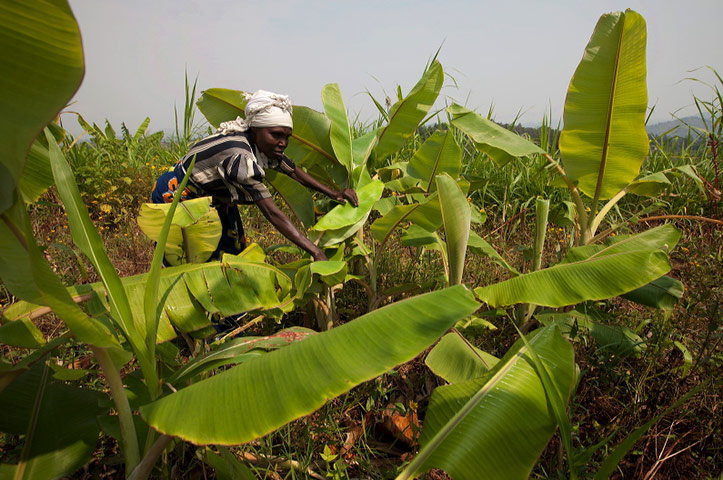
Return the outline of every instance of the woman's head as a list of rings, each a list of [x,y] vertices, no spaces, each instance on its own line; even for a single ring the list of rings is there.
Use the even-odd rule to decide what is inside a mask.
[[[217,129],[217,133],[226,134],[233,134],[245,132],[250,128],[257,130],[265,128],[289,130],[287,134],[283,133],[287,140],[293,127],[292,114],[292,107],[288,96],[262,90],[258,90],[252,95],[246,94],[247,102],[245,109],[245,120],[238,117],[234,120],[221,123]],[[281,130],[276,130],[277,137]],[[278,150],[278,145],[271,150]],[[269,143],[273,140],[268,137]],[[269,155],[266,151],[262,150],[265,154]],[[258,133],[253,134],[258,137]]]
[[[279,158],[284,152],[288,144],[288,140],[292,133],[292,129],[284,126],[274,126],[270,127],[252,127],[251,130],[254,136],[256,147],[267,156],[271,158]]]
[[[247,103],[245,109],[246,122],[249,127],[282,127],[293,128],[292,115],[292,107],[288,97],[263,90],[258,90],[247,99]]]

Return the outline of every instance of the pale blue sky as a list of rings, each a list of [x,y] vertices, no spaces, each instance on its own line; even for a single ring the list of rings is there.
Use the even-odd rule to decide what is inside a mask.
[[[709,64],[723,74],[723,33],[719,25],[723,14],[722,0],[641,0],[477,1],[437,0],[395,1],[365,0],[356,2],[307,0],[258,1],[228,0],[69,0],[82,32],[86,58],[86,76],[71,109],[80,112],[87,120],[101,124],[107,117],[115,127],[122,121],[134,130],[147,115],[151,117],[151,131],[174,127],[173,104],[182,109],[184,69],[198,79],[198,89],[221,87],[253,91],[261,88],[291,95],[292,103],[322,109],[320,94],[325,83],[339,83],[348,109],[367,121],[376,115],[367,90],[380,100],[400,84],[405,94],[416,83],[427,61],[441,45],[439,59],[450,78],[442,93],[449,98],[484,112],[494,103],[495,120],[510,122],[521,109],[523,123],[539,123],[549,104],[555,117],[561,116],[567,87],[600,14],[630,8],[645,16],[648,28],[648,89],[650,105],[657,103],[653,120],[670,120],[670,113],[684,107],[682,114],[693,114],[691,92],[710,98],[706,87],[683,79],[692,75],[713,83],[713,76],[708,70],[689,71]],[[74,118],[63,116],[66,127],[76,134],[80,131]]]

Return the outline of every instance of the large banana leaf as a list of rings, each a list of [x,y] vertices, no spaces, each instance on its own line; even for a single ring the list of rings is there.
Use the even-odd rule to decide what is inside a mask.
[[[49,368],[41,361],[33,368],[24,373],[0,394],[0,431],[17,435],[23,435],[26,442],[17,465],[4,465],[4,471],[13,473],[2,478],[43,480],[59,478],[71,473],[87,462],[95,448],[99,432],[95,417],[103,411],[97,407],[100,394],[90,389],[81,389],[60,383],[52,382],[49,378]]]
[[[564,128],[560,136],[560,151],[567,176],[588,196],[603,199],[611,198],[635,179],[649,148],[649,143],[645,127],[645,118],[647,105],[646,70],[645,50],[646,46],[646,28],[644,19],[633,10],[602,15],[587,46],[583,57],[574,74],[569,87],[564,109]]]
[[[294,126],[292,136],[285,153],[298,164],[307,168],[319,162],[324,169],[329,168],[329,163],[337,165],[334,151],[329,138],[329,134],[331,127],[331,122],[325,115],[310,108],[301,106],[293,106],[293,118]]]
[[[202,92],[196,104],[198,108],[205,117],[208,122],[214,127],[218,127],[222,122],[234,120],[239,116],[244,118],[244,110],[247,102],[243,91],[221,88],[212,88]]]
[[[316,410],[326,401],[350,389],[358,383],[373,378],[394,366],[412,358],[428,346],[459,319],[472,313],[479,306],[465,287],[460,285],[389,305],[341,326],[257,358],[142,407],[141,413],[148,423],[159,431],[200,444],[213,443],[226,445],[247,442],[265,434],[296,418]]]
[[[398,478],[407,480],[432,468],[441,468],[457,480],[476,480],[481,478],[526,479],[556,428],[555,418],[551,411],[548,396],[531,357],[530,347],[538,355],[564,401],[567,401],[575,383],[575,369],[572,346],[560,335],[558,329],[549,327],[537,331],[527,347],[519,340],[494,367],[490,372],[476,379],[453,385],[440,387],[434,391],[426,416],[420,440],[421,450],[409,466]]]
[[[375,159],[380,160],[398,151],[416,129],[436,100],[443,84],[444,74],[441,64],[435,60],[426,70],[421,78],[408,95],[393,105],[389,113],[389,120],[386,126],[381,128],[378,135],[378,142],[374,149]]]
[[[90,261],[104,284],[112,318],[131,345],[141,367],[149,383],[154,382],[155,369],[153,355],[145,345],[146,323],[144,319],[138,320],[134,315],[124,291],[121,279],[107,255],[104,245],[90,218],[88,211],[80,195],[73,172],[51,134],[47,129],[45,133],[49,146],[49,156],[55,182],[66,212],[74,242]]]
[[[18,184],[18,189],[22,197],[26,203],[34,203],[53,183],[53,176],[50,164],[48,147],[47,142],[43,136],[39,136],[33,143],[27,156],[23,171]],[[62,141],[65,136],[65,131],[56,124],[52,123],[47,126],[58,142]]]
[[[506,306],[522,303],[553,307],[560,307],[588,300],[599,300],[614,297],[638,288],[660,277],[670,270],[667,253],[659,250],[638,250],[634,251],[616,253],[570,263],[561,264],[526,274],[495,284],[475,289],[477,296],[493,307]]]
[[[344,102],[338,84],[326,84],[322,91],[322,99],[326,115],[331,120],[330,139],[336,157],[341,164],[351,173],[353,169],[352,136]]]
[[[193,332],[209,325],[207,312],[220,313],[226,316],[259,309],[274,311],[288,308],[290,301],[291,280],[281,271],[254,258],[254,250],[260,248],[254,244],[238,256],[225,255],[222,261],[199,264],[188,264],[161,269],[159,287],[162,309],[157,341],[162,342],[174,338],[176,334],[171,324],[182,332]],[[90,302],[98,302],[88,310],[94,315],[108,314],[110,309],[104,284],[99,283],[70,287],[69,293],[75,296],[95,293]],[[122,282],[130,304],[139,306],[143,305],[148,273],[124,278]],[[18,320],[25,317],[38,315],[45,307],[28,305],[24,302],[17,302],[13,307],[11,320]],[[133,323],[144,322],[142,308],[133,308]]]
[[[605,245],[596,244],[577,247],[570,249],[563,259],[561,263],[566,263],[577,262],[602,256],[623,252],[628,252],[638,250],[649,250],[658,249],[670,253],[679,240],[681,235],[679,230],[671,224],[667,224],[633,235],[622,235],[608,238]]]
[[[421,187],[426,191],[430,191],[430,187],[434,186],[434,178],[439,174],[446,173],[452,178],[457,179],[460,173],[462,160],[462,151],[457,143],[451,130],[445,132],[437,131],[420,147],[409,162],[407,169],[407,174],[421,180]]]
[[[309,190],[288,176],[271,169],[266,171],[266,180],[277,192],[306,228],[310,228],[315,223],[314,205],[313,196]]]
[[[453,285],[461,283],[470,229],[471,211],[466,197],[454,180],[447,173],[436,176],[436,181],[446,239],[449,270],[448,284]]]
[[[222,232],[222,226],[216,209],[211,207],[211,197],[202,197],[181,202],[175,210],[165,246],[165,258],[172,265],[178,265],[185,262],[194,263],[206,262],[217,248]],[[163,224],[171,204],[161,204],[147,203],[142,205],[137,221],[142,231],[152,240],[158,241]]]
[[[8,0],[0,3],[0,69],[3,73],[0,77],[0,154],[0,214],[13,205],[13,193],[21,175],[29,148],[44,126],[52,120],[78,89],[84,74],[84,64],[80,32],[67,1],[63,0],[52,1],[44,0],[29,2],[21,0]]]
[[[533,143],[485,118],[480,115],[457,104],[454,104],[446,109],[453,117],[452,124],[473,140],[477,149],[492,158],[498,165],[502,165],[517,157],[527,157],[534,154],[545,154],[543,150]]]

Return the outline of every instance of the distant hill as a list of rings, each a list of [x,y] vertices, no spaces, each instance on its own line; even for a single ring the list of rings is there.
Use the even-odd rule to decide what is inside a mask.
[[[700,117],[694,116],[688,116],[680,119],[657,123],[647,126],[647,130],[650,135],[655,136],[666,134],[669,136],[687,137],[689,126],[694,127],[705,128],[704,124]]]

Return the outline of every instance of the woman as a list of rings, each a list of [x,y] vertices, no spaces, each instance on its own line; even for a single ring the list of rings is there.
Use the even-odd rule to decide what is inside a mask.
[[[245,110],[246,118],[222,123],[214,134],[201,140],[168,172],[158,178],[151,200],[156,203],[170,202],[194,157],[195,162],[187,187],[182,194],[182,200],[204,196],[212,196],[223,227],[222,237],[212,259],[220,258],[223,253],[238,254],[246,247],[242,222],[236,205],[254,203],[277,230],[292,242],[309,253],[317,261],[327,259],[323,251],[298,230],[285,214],[278,209],[263,181],[266,169],[272,168],[289,176],[301,184],[340,202],[348,201],[355,206],[359,205],[355,190],[345,189],[339,192],[324,185],[299,168],[284,154],[293,126],[291,113],[292,108],[287,96],[260,90],[249,97]]]

